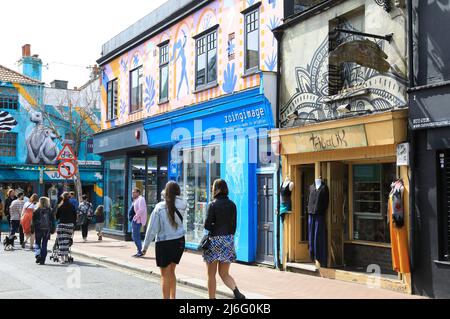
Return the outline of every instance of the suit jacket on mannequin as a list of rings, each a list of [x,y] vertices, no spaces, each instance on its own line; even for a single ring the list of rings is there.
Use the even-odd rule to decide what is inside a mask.
[[[318,190],[314,184],[310,186],[310,191],[308,207],[308,213],[314,215],[325,215],[329,205],[329,190],[327,186],[322,181],[322,184]]]

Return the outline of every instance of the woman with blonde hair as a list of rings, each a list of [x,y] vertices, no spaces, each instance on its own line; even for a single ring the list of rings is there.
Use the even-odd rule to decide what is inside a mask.
[[[34,234],[32,234],[31,230],[31,226],[33,215],[33,213],[36,208],[39,198],[37,194],[33,194],[30,198],[28,202],[24,206],[22,210],[20,223],[22,227],[25,238],[24,243],[23,241],[22,247],[25,248],[25,244],[29,239],[30,241],[30,250],[32,250],[34,245],[35,238]]]
[[[44,265],[47,254],[47,244],[51,234],[54,234],[55,230],[54,223],[54,218],[51,207],[50,199],[46,197],[41,197],[38,204],[36,209],[33,214],[32,222],[31,226],[31,230],[34,234],[36,238],[35,252],[36,262],[41,265]]]
[[[234,240],[236,229],[237,212],[236,205],[228,197],[229,192],[227,184],[224,180],[218,179],[213,184],[213,200],[209,205],[207,211],[207,216],[204,227],[209,233],[208,235],[210,239],[209,246],[203,251],[203,258],[207,265],[208,285],[208,291],[210,299],[214,299],[216,294],[216,274],[218,270],[220,276],[227,287],[233,291],[236,299],[245,299],[245,297],[238,289],[234,280],[229,274],[230,265],[236,260],[236,256]]]

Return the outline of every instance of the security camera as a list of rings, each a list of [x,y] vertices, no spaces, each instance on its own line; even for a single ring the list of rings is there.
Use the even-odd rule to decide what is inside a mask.
[[[344,104],[337,107],[337,112],[341,114],[349,113],[351,110],[351,105],[349,104]]]

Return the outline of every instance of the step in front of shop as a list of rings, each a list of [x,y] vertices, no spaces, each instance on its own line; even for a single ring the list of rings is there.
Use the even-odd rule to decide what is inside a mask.
[[[410,294],[407,284],[400,280],[389,278],[382,276],[376,276],[369,274],[336,269],[322,268],[317,268],[314,264],[286,263],[286,271],[288,271],[303,274],[330,279],[366,285],[372,288],[376,288],[385,289],[406,294]]]

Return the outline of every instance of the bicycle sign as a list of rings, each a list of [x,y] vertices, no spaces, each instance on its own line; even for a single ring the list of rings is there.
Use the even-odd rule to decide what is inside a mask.
[[[75,162],[71,161],[64,161],[60,163],[58,167],[58,173],[59,173],[61,177],[68,179],[72,178],[76,173],[76,169],[77,170]]]
[[[68,161],[76,161],[77,159],[74,152],[72,148],[69,144],[65,144],[63,148],[59,154],[57,158],[57,160]]]

